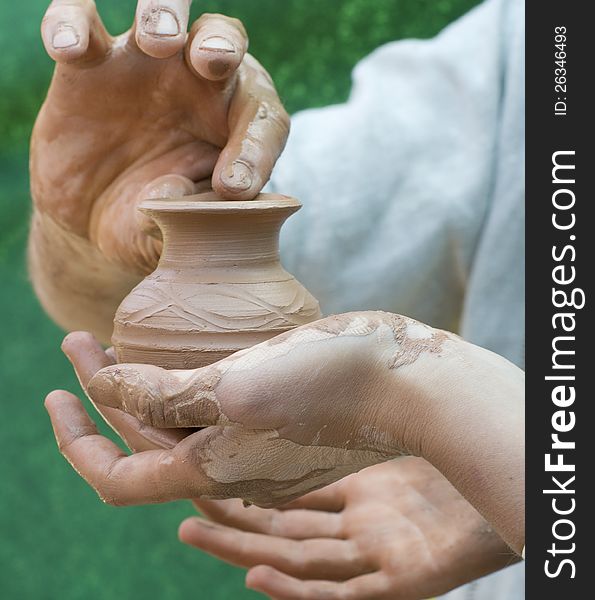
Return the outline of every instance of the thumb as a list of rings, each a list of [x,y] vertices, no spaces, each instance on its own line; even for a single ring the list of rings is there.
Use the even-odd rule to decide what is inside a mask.
[[[135,417],[146,425],[159,428],[200,427],[217,425],[221,416],[215,390],[220,378],[219,371],[210,367],[194,370],[166,370],[152,365],[136,364],[123,364],[110,366],[99,371],[89,382],[87,391],[92,400],[100,405],[120,409]]]

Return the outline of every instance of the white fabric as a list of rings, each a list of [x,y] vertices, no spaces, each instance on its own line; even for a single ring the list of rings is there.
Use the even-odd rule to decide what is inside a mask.
[[[319,299],[324,313],[379,309],[405,314],[433,325],[459,331],[467,339],[495,351],[524,366],[524,3],[520,0],[487,0],[430,41],[408,40],[385,45],[360,62],[354,70],[352,94],[346,104],[301,112],[294,117],[288,145],[274,172],[268,190],[297,196],[305,207],[289,221],[282,233],[282,261]],[[513,567],[447,595],[450,600],[462,598],[516,600],[524,597],[522,567]]]

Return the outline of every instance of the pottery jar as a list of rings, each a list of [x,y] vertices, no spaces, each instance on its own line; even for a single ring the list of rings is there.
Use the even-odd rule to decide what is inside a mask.
[[[279,255],[279,232],[284,221],[302,205],[295,199],[277,194],[262,194],[252,201],[222,201],[213,192],[176,199],[148,200],[141,203],[140,210],[153,219],[162,231],[163,249],[157,269],[132,290],[119,307],[115,316],[112,341],[120,363],[148,363],[171,369],[186,369],[204,366],[291,329],[318,319],[321,315],[317,300],[281,265]]]

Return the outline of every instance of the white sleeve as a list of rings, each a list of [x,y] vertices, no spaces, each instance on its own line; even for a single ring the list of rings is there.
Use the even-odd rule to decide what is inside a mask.
[[[352,93],[346,104],[300,112],[294,117],[288,145],[275,170],[268,190],[299,197],[305,207],[289,220],[282,233],[282,258],[285,265],[318,297],[325,314],[358,309],[382,309],[406,314],[437,326],[456,329],[467,279],[492,191],[500,99],[504,77],[501,57],[508,0],[487,0],[430,41],[410,40],[386,44],[358,64],[354,71]]]

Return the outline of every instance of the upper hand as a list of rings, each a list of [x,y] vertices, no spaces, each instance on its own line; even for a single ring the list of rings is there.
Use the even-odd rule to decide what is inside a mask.
[[[103,25],[92,0],[53,0],[42,23],[42,36],[47,51],[57,63],[53,81],[34,128],[31,152],[32,191],[36,207],[66,230],[89,240],[110,260],[138,274],[150,272],[157,262],[161,243],[146,234],[135,207],[143,198],[185,195],[211,186],[224,199],[251,199],[260,192],[284,146],[290,123],[267,72],[247,53],[247,35],[240,21],[220,15],[202,15],[186,34],[191,0],[140,0],[132,29],[113,38]]]

